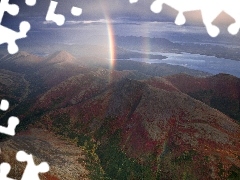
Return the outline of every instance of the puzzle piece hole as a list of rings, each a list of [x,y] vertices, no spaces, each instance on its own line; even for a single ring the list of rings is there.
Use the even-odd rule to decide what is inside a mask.
[[[7,111],[9,108],[9,102],[8,101],[3,99],[2,101],[1,99],[0,110],[5,111]]]
[[[15,43],[8,45],[8,51],[10,54],[14,54],[18,52],[19,48],[18,47]]]
[[[75,16],[80,16],[82,13],[82,9],[77,7],[75,7],[73,6],[71,10],[71,14]]]
[[[231,24],[228,28],[228,32],[233,35],[236,35],[238,32],[240,27],[239,24],[235,23]]]
[[[19,13],[19,9],[18,5],[13,4],[9,5],[11,7],[7,8],[10,10],[7,11],[10,15],[15,16]]]
[[[176,26],[177,25],[181,25],[185,24],[186,20],[185,15],[184,17],[183,13],[179,13],[176,18],[175,21]]]
[[[17,117],[13,117],[13,116],[9,118],[8,121],[8,127],[6,127],[0,126],[0,133],[2,133],[8,135],[13,136],[15,135],[15,131],[16,127],[19,123],[19,119]]]
[[[162,11],[162,7],[163,3],[159,1],[154,1],[151,5],[150,9],[151,9],[152,12],[156,13],[160,13]]]
[[[131,4],[134,3],[138,2],[138,0],[129,0],[129,1]]]
[[[0,178],[2,175],[3,177],[8,175],[9,171],[10,173],[11,166],[7,163],[3,163],[0,165],[0,170],[1,174]]]
[[[63,25],[65,21],[65,17],[63,15],[59,14],[55,14],[55,10],[58,4],[59,3],[55,1],[51,1],[50,4],[46,17],[47,22],[48,21],[52,21],[55,22],[58,26],[62,26]]]
[[[23,174],[22,179],[26,180],[30,177],[34,180],[39,180],[38,174],[48,172],[50,168],[47,162],[42,162],[38,165],[35,164],[34,161],[32,154],[27,154],[27,153],[23,151],[19,151],[16,155],[16,159],[20,162],[27,162],[27,165],[25,169]]]
[[[29,31],[31,27],[29,23],[27,21],[23,21],[22,23],[21,21],[19,28],[20,32],[21,32],[25,33]]]
[[[25,0],[25,3],[29,6],[34,6],[36,4],[36,0]]]

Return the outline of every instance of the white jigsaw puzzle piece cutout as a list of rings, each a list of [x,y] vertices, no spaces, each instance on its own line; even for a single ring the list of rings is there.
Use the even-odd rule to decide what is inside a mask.
[[[9,4],[9,0],[1,0],[0,5],[0,24],[2,21],[2,19],[5,12],[8,12],[10,15],[15,16],[19,13],[19,9],[18,5],[13,4]]]
[[[0,180],[15,180],[17,179],[13,179],[6,176],[9,174],[11,167],[9,164],[4,162],[5,163],[1,163],[0,166]]]
[[[82,9],[77,7],[73,6],[71,10],[71,14],[74,16],[80,16],[82,13]]]
[[[43,162],[38,165],[35,165],[32,154],[27,154],[27,153],[23,151],[19,151],[16,155],[16,159],[20,162],[27,162],[27,164],[22,177],[21,180],[40,180],[39,175],[39,173],[44,173],[48,172],[50,168],[47,162]]]
[[[186,12],[190,11],[201,10],[201,11],[203,22],[206,27],[207,31],[210,36],[215,37],[220,33],[220,31],[218,27],[212,24],[213,22],[220,14],[223,11],[232,17],[235,21],[235,23],[231,24],[228,28],[228,32],[233,35],[235,35],[239,32],[240,26],[240,12],[239,14],[240,1],[238,0],[230,0],[226,1],[212,0],[211,1],[207,0],[180,0],[182,1],[176,0],[155,0],[152,4],[150,9],[155,13],[160,13],[162,9],[163,4],[165,4],[177,10],[178,14],[175,20],[175,24],[180,25],[181,25],[185,24],[186,20],[186,19],[183,13]],[[129,0],[130,3],[134,3],[138,2],[138,0]]]
[[[1,25],[2,19],[5,12],[7,12],[11,15],[16,16],[19,12],[19,7],[15,4],[9,4],[9,0],[2,0],[0,3],[0,44],[8,43],[8,51],[10,54],[14,54],[18,52],[18,46],[17,46],[15,41],[19,39],[21,39],[27,37],[27,33],[30,29],[30,25],[28,22],[24,21],[20,23],[19,30],[21,31],[17,32],[16,32],[6,27]],[[36,1],[34,0],[26,0],[26,3],[30,4],[34,4],[32,2]]]
[[[36,0],[25,0],[25,3],[29,6],[34,6],[36,4]]]
[[[65,17],[63,15],[59,14],[55,14],[55,10],[58,4],[59,3],[55,1],[51,1],[50,4],[46,17],[46,21],[51,21],[55,22],[58,26],[62,26],[63,25],[65,21]]]
[[[17,46],[15,41],[19,39],[25,38],[27,37],[27,33],[30,29],[30,24],[28,22],[24,21],[20,23],[19,30],[21,31],[17,32],[16,32],[4,26],[0,25],[0,44],[8,43],[8,51],[10,54],[14,54],[18,52],[18,46]]]
[[[14,136],[15,135],[15,131],[16,127],[19,123],[19,119],[16,117],[13,116],[9,118],[8,121],[8,127],[6,127],[0,126],[0,133],[2,133],[8,135]],[[9,102],[7,100],[3,99],[2,101],[1,99],[0,110],[4,111],[8,110],[9,106]]]
[[[16,127],[19,123],[19,119],[16,117],[13,116],[9,118],[8,121],[8,127],[6,127],[0,126],[0,133],[2,133],[8,135],[13,136],[15,135],[15,131]]]
[[[9,108],[9,102],[7,100],[3,99],[2,101],[1,99],[0,110],[5,111],[7,111]]]
[[[151,8],[151,10],[155,13],[160,13],[162,9],[163,4],[165,4],[177,10],[178,14],[175,20],[175,24],[179,25],[183,25],[186,21],[185,16],[182,14],[185,12],[192,11],[201,10],[202,14],[203,22],[206,27],[207,31],[210,36],[215,37],[219,34],[220,31],[218,27],[214,26],[212,23],[217,16],[222,12],[221,8],[216,8],[215,6],[212,10],[211,6],[213,6],[215,1],[217,0],[211,0],[211,2],[206,0],[180,0],[182,1],[174,0],[156,0],[152,3]],[[219,2],[218,0],[218,4],[222,2],[223,1]]]
[[[129,1],[131,4],[134,3],[138,2],[138,0],[129,0]]]

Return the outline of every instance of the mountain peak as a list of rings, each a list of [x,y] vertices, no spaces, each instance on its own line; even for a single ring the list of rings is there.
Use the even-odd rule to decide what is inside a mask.
[[[2,57],[2,59],[17,59],[21,57],[25,57],[30,55],[32,55],[24,51],[19,51],[19,52],[13,55],[8,54]]]
[[[47,62],[50,63],[73,63],[76,59],[75,57],[66,51],[58,51],[53,54],[47,57]]]
[[[9,62],[9,61],[17,63],[15,64],[19,64],[24,65],[22,64],[28,65],[26,64],[31,65],[27,63],[35,63],[33,64],[41,62],[43,59],[43,58],[29,53],[24,51],[19,51],[19,52],[13,55],[9,54],[8,54],[4,56],[0,58],[2,59],[0,59],[2,63],[5,62]]]
[[[224,73],[221,73],[217,74],[211,77],[216,78],[221,78],[219,79],[223,78],[226,79],[226,78],[239,79],[237,77],[229,74]]]

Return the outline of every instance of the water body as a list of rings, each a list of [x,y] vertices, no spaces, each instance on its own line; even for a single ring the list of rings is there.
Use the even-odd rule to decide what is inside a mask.
[[[168,53],[151,52],[148,54],[159,55],[163,55],[168,57],[167,59],[159,60],[160,59],[135,58],[131,58],[131,60],[149,63],[165,63],[173,65],[178,65],[186,67],[190,69],[198,70],[206,72],[213,74],[224,73],[233,75],[240,78],[240,61],[238,61],[227,59],[219,58],[212,56],[201,55],[197,54],[183,53],[182,54]]]

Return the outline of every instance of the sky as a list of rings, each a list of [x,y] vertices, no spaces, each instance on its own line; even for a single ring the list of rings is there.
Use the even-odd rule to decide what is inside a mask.
[[[37,0],[36,6],[30,7],[26,5],[24,0],[9,0],[10,3],[19,5],[20,11],[17,16],[12,16],[7,13],[4,14],[2,25],[7,27],[15,31],[19,31],[19,25],[22,20],[27,21],[31,24],[31,28],[28,33],[28,37],[17,41],[20,47],[20,50],[25,48],[27,46],[31,47],[36,46],[41,50],[40,46],[43,46],[55,44],[70,44],[74,43],[85,44],[97,44],[108,45],[108,23],[116,23],[120,24],[131,23],[135,24],[140,22],[151,21],[155,19],[161,21],[168,21],[169,18],[168,13],[163,12],[162,16],[157,16],[150,11],[151,0],[147,1],[143,1],[135,4],[130,4],[128,0],[56,0],[58,3],[55,13],[64,15],[66,20],[64,26],[58,26],[54,23],[45,20],[49,5],[50,5],[50,0]],[[74,6],[82,8],[83,12],[81,16],[77,17],[72,16],[69,10]],[[119,26],[117,27],[119,35],[124,35],[124,26]],[[5,44],[3,48],[7,48]]]
[[[130,4],[128,0],[67,0],[69,1],[63,0],[54,0],[59,3],[55,12],[60,13],[66,16],[68,20],[76,20],[80,18],[73,18],[70,13],[71,6],[76,6],[83,9],[83,13],[80,19],[99,19],[104,17],[104,13],[107,13],[113,17],[120,17],[118,16],[129,18],[134,18],[139,20],[144,19],[153,19],[154,15],[150,10],[149,6],[150,7],[152,0],[141,1],[135,4]],[[38,0],[36,5],[33,7],[27,7],[24,2],[24,0],[10,0],[10,3],[14,3],[20,5],[21,9],[20,16],[27,16],[31,15],[31,17],[40,17],[43,21],[44,16],[45,16],[49,5],[51,0]]]
[[[28,34],[28,38],[17,41],[20,46],[19,48],[28,46],[33,48],[33,45],[38,47],[55,44],[72,44],[76,43],[81,44],[97,44],[108,45],[109,27],[107,26],[111,23],[111,27],[115,35],[126,36],[133,35],[137,36],[158,37],[164,37],[174,41],[191,40],[198,39],[196,40],[213,41],[217,40],[209,37],[202,23],[200,11],[184,13],[187,19],[187,24],[183,26],[179,27],[174,24],[174,20],[177,14],[177,11],[168,6],[164,5],[163,10],[160,14],[155,14],[150,10],[150,6],[153,0],[139,0],[139,2],[131,5],[128,0],[56,0],[58,4],[56,11],[57,14],[65,15],[66,21],[63,26],[58,26],[52,22],[47,22],[45,19],[50,2],[50,0],[37,0],[36,6],[28,7],[23,0],[10,0],[10,3],[18,4],[20,7],[20,11],[18,15],[13,17],[6,12],[1,24],[18,32],[18,27],[21,21],[26,20],[31,24],[31,29]],[[230,17],[223,13],[215,22],[217,24],[223,24],[223,29],[226,29],[228,23],[233,21]],[[83,12],[81,16],[77,17],[71,15],[70,11],[73,6],[82,8]],[[226,39],[233,41],[237,38],[228,35]],[[222,39],[223,35],[217,38]]]

